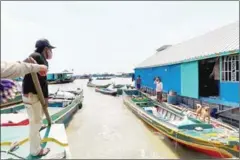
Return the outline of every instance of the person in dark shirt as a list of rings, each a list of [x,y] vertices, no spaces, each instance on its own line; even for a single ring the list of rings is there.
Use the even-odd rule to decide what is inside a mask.
[[[92,81],[92,77],[90,75],[88,82],[89,83],[93,82]]]
[[[141,88],[141,78],[139,74],[138,77],[136,81],[137,89],[140,90]]]
[[[29,128],[30,154],[33,156],[43,156],[47,154],[50,150],[49,148],[41,148],[41,139],[39,131],[40,130],[42,126],[42,122],[43,114],[42,107],[39,99],[30,73],[24,76],[22,87],[23,95],[23,102],[26,108],[29,119],[29,124],[30,130]],[[35,52],[30,55],[36,62],[36,63],[41,64],[48,66],[48,64],[47,59],[51,59],[52,57],[52,51],[55,47],[52,46],[47,39],[41,39],[36,42],[35,46],[36,48]],[[48,89],[47,74],[39,73],[38,72],[38,77],[40,84],[46,103],[48,103]]]

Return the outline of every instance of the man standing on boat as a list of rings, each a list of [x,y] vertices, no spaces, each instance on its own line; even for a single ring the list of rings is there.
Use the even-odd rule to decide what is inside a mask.
[[[30,154],[33,156],[43,156],[47,154],[50,150],[49,148],[41,148],[41,137],[39,132],[42,126],[42,122],[43,114],[41,103],[37,95],[37,91],[36,90],[32,79],[31,74],[26,74],[23,80],[22,88],[23,86],[23,103],[25,104],[27,112],[29,119],[29,128],[30,126],[29,132],[30,150]],[[52,46],[47,39],[41,39],[36,42],[35,47],[36,49],[34,53],[30,55],[38,64],[42,64],[48,66],[48,64],[47,59],[51,59],[52,57],[52,51],[55,47]],[[47,104],[48,104],[48,89],[47,74],[38,74],[38,77],[41,88],[45,99]]]

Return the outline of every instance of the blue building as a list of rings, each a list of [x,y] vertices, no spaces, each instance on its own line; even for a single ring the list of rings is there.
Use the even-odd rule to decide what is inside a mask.
[[[239,42],[239,22],[235,22],[200,36],[178,44],[170,46],[168,45],[162,47],[153,55],[138,65],[135,69],[135,76],[140,75],[142,80],[142,86],[154,90],[155,86],[153,82],[154,77],[158,76],[162,79],[164,92],[167,93],[171,90],[174,90],[178,94],[180,102],[189,105],[190,107],[194,107],[196,103],[204,103],[210,106],[214,106],[219,110],[221,110],[232,107],[239,107],[240,97],[240,85],[239,81],[240,77],[239,69],[240,65]],[[215,65],[215,75],[212,79],[210,75],[213,71]],[[214,80],[219,79],[219,82]]]

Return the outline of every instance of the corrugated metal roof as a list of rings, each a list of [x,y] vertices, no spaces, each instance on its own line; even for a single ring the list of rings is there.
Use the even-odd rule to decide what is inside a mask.
[[[155,54],[150,57],[137,66],[136,68],[142,68],[160,66],[179,63],[186,61],[189,61],[197,59],[204,59],[204,57],[223,52],[235,50],[239,50],[239,21],[230,24],[203,35],[189,40],[172,46],[166,49],[167,50],[160,51],[160,54]]]

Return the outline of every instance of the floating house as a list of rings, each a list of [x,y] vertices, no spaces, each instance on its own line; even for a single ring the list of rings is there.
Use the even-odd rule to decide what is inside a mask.
[[[158,76],[162,79],[164,93],[168,93],[171,89],[177,93],[179,102],[194,108],[195,104],[198,103],[204,104],[217,109],[218,111],[240,106],[240,85],[239,81],[240,77],[240,73],[239,35],[239,22],[235,22],[200,36],[175,45],[166,45],[158,49],[156,53],[138,65],[135,69],[135,76],[140,75],[142,80],[142,87],[147,88],[147,90],[154,90],[155,86],[153,82],[154,77]]]

